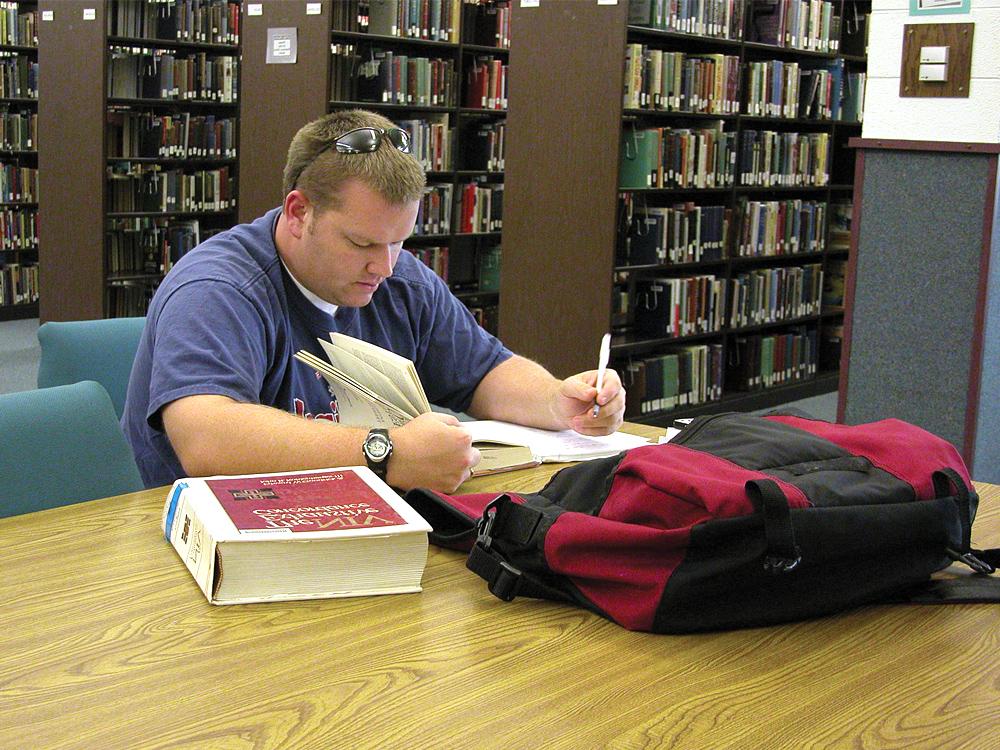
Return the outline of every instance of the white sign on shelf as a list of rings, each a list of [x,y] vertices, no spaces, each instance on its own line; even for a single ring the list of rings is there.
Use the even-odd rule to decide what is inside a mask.
[[[82,14],[83,20],[87,21],[91,21],[96,20],[96,8],[84,8]]]
[[[263,16],[263,3],[247,3],[247,16]]]
[[[306,15],[321,15],[321,2],[306,2]]]
[[[297,27],[281,27],[279,28],[267,28],[267,41],[266,64],[294,64],[297,60]]]
[[[42,21],[54,21],[54,12],[51,10],[42,10]]]

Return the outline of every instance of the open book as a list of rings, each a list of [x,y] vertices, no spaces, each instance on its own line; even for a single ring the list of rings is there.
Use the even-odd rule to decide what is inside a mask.
[[[328,358],[327,362],[304,350],[297,352],[295,357],[316,370],[324,377],[337,400],[341,424],[390,428],[403,425],[411,419],[431,410],[412,361],[376,345],[339,333],[330,333],[330,342],[318,340]]]
[[[339,333],[330,333],[330,341],[318,340],[330,362],[305,351],[296,352],[295,357],[316,370],[324,377],[337,400],[341,424],[390,428],[400,426],[431,409],[412,361],[376,345]],[[544,462],[568,462],[604,457],[648,443],[644,438],[622,433],[599,437],[588,437],[569,430],[554,431],[525,427],[505,422],[487,421],[462,422],[461,426],[472,434],[474,444],[481,452],[482,460],[473,473],[483,474],[516,469]]]
[[[571,430],[553,431],[523,426],[500,421],[482,420],[461,423],[461,427],[467,430],[473,437],[473,443],[481,452],[482,460],[473,470],[474,476],[510,470],[544,462],[572,462],[612,456],[629,449],[649,444],[645,438],[621,432],[599,437],[582,435]]]

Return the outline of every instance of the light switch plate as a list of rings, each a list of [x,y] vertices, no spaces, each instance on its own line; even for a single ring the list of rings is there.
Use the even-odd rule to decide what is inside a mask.
[[[946,46],[926,46],[921,48],[920,55],[920,63],[929,63],[946,64],[948,61],[948,54],[949,48]]]
[[[926,23],[922,24],[906,24],[903,28],[903,45],[900,69],[899,97],[939,97],[968,98],[970,93],[971,67],[975,23]],[[928,48],[947,48],[947,66],[944,79],[926,80],[921,74],[923,52]]]
[[[947,81],[947,65],[941,64],[921,64],[919,68],[919,81],[926,82],[943,82]]]

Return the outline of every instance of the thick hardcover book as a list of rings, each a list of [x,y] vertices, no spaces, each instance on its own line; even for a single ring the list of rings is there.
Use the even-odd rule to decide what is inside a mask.
[[[181,479],[174,483],[166,501],[162,518],[163,531],[211,604],[229,604],[413,592],[418,592],[426,561],[429,524],[365,466],[280,473]]]

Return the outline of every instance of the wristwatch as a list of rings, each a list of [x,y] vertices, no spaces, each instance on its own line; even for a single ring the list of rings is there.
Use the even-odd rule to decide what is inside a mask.
[[[386,481],[388,462],[393,450],[393,444],[386,429],[378,428],[373,428],[368,434],[363,444],[362,449],[368,466],[381,480]]]

